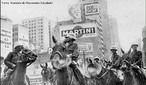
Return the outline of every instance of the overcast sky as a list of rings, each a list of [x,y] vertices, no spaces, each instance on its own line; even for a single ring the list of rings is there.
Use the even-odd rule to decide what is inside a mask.
[[[145,0],[107,0],[108,4],[108,12],[111,16],[116,18],[118,22],[119,35],[121,44],[124,50],[128,50],[132,42],[133,42],[142,35],[141,32],[142,29],[145,25]],[[22,18],[23,19],[35,17],[42,16],[46,17],[51,20],[54,21],[58,18],[58,20],[67,20],[71,18],[68,13],[68,5],[70,5],[78,2],[78,0],[1,0],[1,2],[19,1],[19,2],[26,1],[32,2],[30,1],[41,1],[45,2],[45,1],[49,2],[53,2],[53,4],[47,4],[45,5],[41,4],[29,5],[31,4],[23,5],[5,4],[1,4],[1,14],[8,17],[12,20],[14,24],[21,23]]]

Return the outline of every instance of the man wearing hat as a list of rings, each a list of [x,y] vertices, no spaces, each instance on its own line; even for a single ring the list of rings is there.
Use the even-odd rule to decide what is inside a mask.
[[[120,61],[120,57],[117,53],[117,49],[116,46],[112,46],[110,49],[112,53],[112,58],[111,56],[112,64],[113,68],[116,68],[119,69],[117,68],[120,64],[119,59]]]
[[[135,44],[135,43],[131,45],[132,50],[133,50],[130,54],[129,56],[131,60],[130,61],[131,65],[132,64],[138,65],[141,69],[142,65],[142,52],[137,50],[138,44]]]
[[[20,51],[22,51],[23,47],[22,45],[18,45],[16,46],[15,46],[14,50],[11,52],[9,52],[8,56],[5,58],[4,63],[6,66],[6,67],[4,71],[4,75],[3,79],[6,80],[8,80],[13,72],[16,66],[18,59],[20,55]]]
[[[66,54],[72,58],[72,63],[68,66],[73,70],[75,77],[78,79],[76,80],[82,81],[83,77],[81,73],[77,67],[78,63],[77,65],[78,56],[79,56],[78,50],[78,46],[76,42],[75,44],[76,38],[75,34],[68,34],[65,38],[64,43],[66,43]]]

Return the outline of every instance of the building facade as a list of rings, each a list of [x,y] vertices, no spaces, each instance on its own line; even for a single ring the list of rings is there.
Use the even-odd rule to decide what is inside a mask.
[[[110,30],[111,34],[110,32],[111,41],[111,45],[115,45],[117,48],[119,54],[122,55],[121,51],[121,47],[119,37],[118,27],[117,20],[114,18],[110,16],[109,19]]]
[[[26,48],[29,48],[29,29],[28,28],[24,26],[19,24],[15,24],[14,26],[13,24],[13,48],[17,42],[21,42],[25,47],[26,45]]]
[[[27,27],[29,28],[29,42],[33,44],[34,44],[35,48],[36,49],[40,49],[44,51],[47,51],[50,45],[50,37],[49,36],[50,30],[51,26],[50,28],[50,23],[48,19],[44,17],[38,17],[34,18],[26,19],[22,20],[22,24]]]
[[[84,18],[85,19],[96,20],[99,25],[101,29],[99,34],[101,37],[101,42],[102,40],[101,45],[101,46],[100,50],[101,48],[102,57],[103,57],[109,60],[110,59],[109,55],[111,54],[110,51],[111,44],[110,33],[109,21],[107,7],[107,1],[105,0],[80,0],[82,5],[85,6],[86,8],[84,9],[84,6],[83,9],[82,10],[84,11],[81,11],[85,13],[82,13],[82,15]],[[98,7],[99,12],[96,12],[94,8],[95,8]],[[85,9],[89,9],[89,11],[87,10],[85,10]],[[94,6],[91,5],[94,4]],[[91,7],[89,6],[90,4],[91,6]],[[92,14],[90,13],[93,12]],[[96,4],[98,5],[95,5]],[[86,13],[87,12],[89,13]],[[97,14],[99,15],[96,15]]]
[[[1,56],[5,58],[6,58],[6,57],[11,50],[12,52],[12,43],[13,45],[12,38],[12,20],[11,20],[8,18],[1,16],[1,39],[0,43],[1,45]]]
[[[143,48],[143,64],[145,68],[146,66],[146,25],[142,30],[142,36],[143,46],[142,50]],[[146,71],[145,70],[145,72],[146,72]]]

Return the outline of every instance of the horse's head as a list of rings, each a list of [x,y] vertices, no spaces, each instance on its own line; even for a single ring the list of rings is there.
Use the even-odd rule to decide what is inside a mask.
[[[55,39],[54,35],[52,38],[55,45],[54,46],[52,49],[53,49],[52,54],[50,58],[51,60],[52,58],[52,63],[55,68],[60,69],[63,67],[67,66],[71,63],[71,59],[69,57],[68,59],[65,53],[65,48],[63,44],[64,43],[57,43],[59,42]]]
[[[130,58],[129,55],[131,50],[130,50],[126,53],[122,50],[123,55],[122,56],[122,60],[121,64],[122,64],[120,68],[122,68],[120,69],[124,71],[129,69],[130,67],[130,63],[129,62]]]
[[[50,68],[49,68],[47,63],[45,63],[45,66],[40,64],[40,66],[42,69],[41,73],[42,77],[46,80],[51,79],[53,74],[53,70]]]
[[[20,58],[18,62],[19,63],[31,63],[35,61],[37,57],[37,55],[32,52],[32,51],[28,49],[24,49],[21,54]],[[21,62],[19,62],[19,61],[20,61]]]
[[[97,62],[91,59],[89,59],[89,63],[90,62],[88,66],[87,65],[87,70],[89,74],[91,77],[95,77],[95,76],[99,75],[102,69],[101,63],[99,62]]]

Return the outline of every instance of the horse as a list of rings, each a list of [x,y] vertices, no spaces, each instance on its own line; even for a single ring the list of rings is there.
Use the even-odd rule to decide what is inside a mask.
[[[54,75],[54,71],[50,68],[49,68],[47,63],[46,62],[45,66],[44,66],[40,64],[40,66],[42,69],[41,73],[43,82],[43,85],[53,85],[53,83],[54,79],[53,81]]]
[[[121,68],[124,72],[124,78],[123,85],[146,85],[146,78],[141,70],[137,65],[131,64],[129,62],[130,58],[129,57],[130,50],[128,53],[123,52],[122,61],[121,60],[122,64]]]
[[[52,36],[53,41],[55,44],[55,46],[51,49],[53,49],[52,54],[50,58],[51,60],[52,58],[52,64],[56,71],[55,70],[56,82],[55,80],[56,85],[85,85],[85,82],[83,78],[80,80],[78,80],[75,76],[73,71],[69,66],[71,63],[71,58],[67,56],[64,50],[65,50],[63,46],[62,47],[62,43],[58,43],[58,41],[54,38],[56,37]]]
[[[5,85],[30,85],[30,82],[28,76],[26,76],[26,71],[27,67],[33,63],[36,59],[37,55],[35,55],[32,51],[28,50],[26,52],[26,50],[22,52],[21,56],[19,56],[19,59],[16,65],[16,67],[13,72],[9,79],[7,80],[2,80],[2,83],[0,84]]]
[[[122,81],[120,81],[120,80],[117,76],[113,70],[109,69],[106,68],[102,66],[100,62],[96,62],[93,60],[90,61],[92,62],[88,65],[87,69],[92,80],[94,80],[94,83],[97,83],[92,85],[122,85]]]

